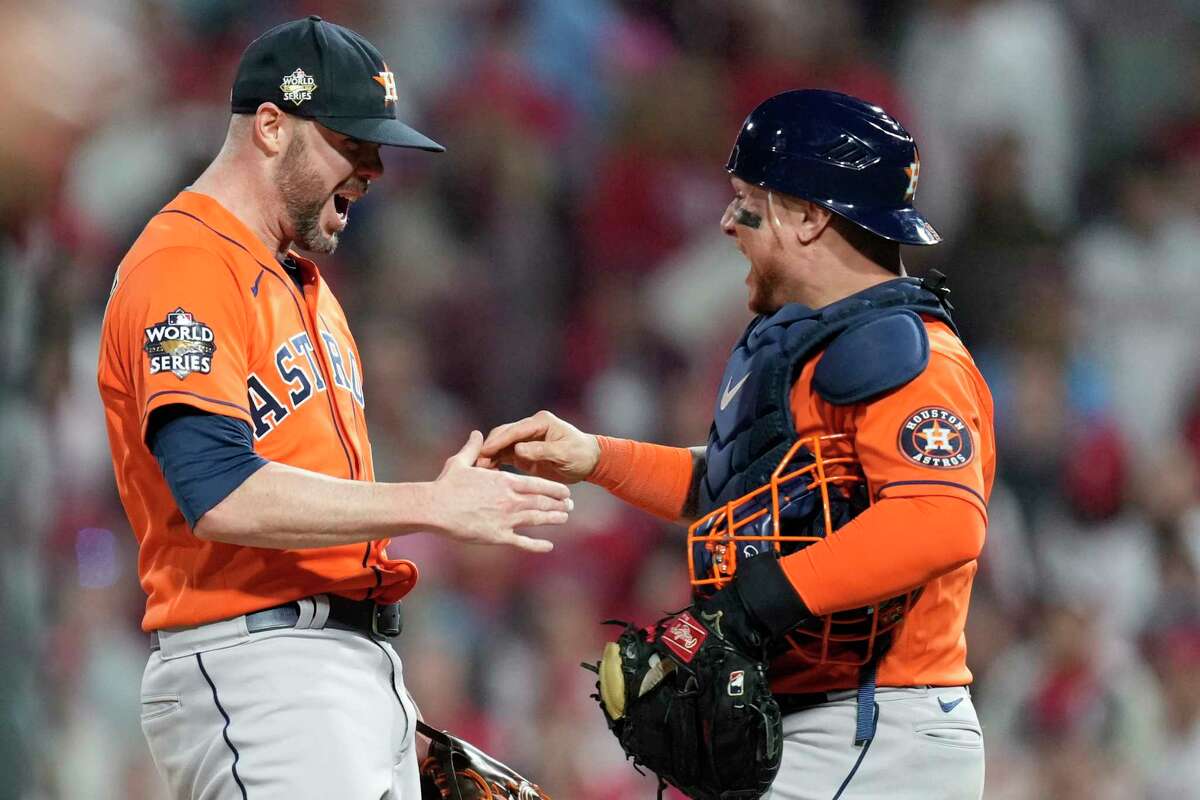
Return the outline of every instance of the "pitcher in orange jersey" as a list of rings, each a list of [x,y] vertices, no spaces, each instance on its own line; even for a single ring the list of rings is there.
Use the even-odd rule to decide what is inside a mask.
[[[223,149],[201,176],[150,221],[117,270],[103,326],[98,375],[118,488],[139,546],[138,573],[148,599],[142,627],[150,634],[151,652],[142,683],[142,724],[152,755],[174,798],[419,798],[415,708],[405,689],[401,663],[388,640],[400,633],[399,601],[417,582],[417,568],[388,545],[391,536],[426,531],[463,541],[547,551],[552,543],[518,534],[514,528],[563,523],[572,504],[565,485],[473,467],[483,436],[476,431],[434,482],[407,484],[375,483],[367,431],[363,362],[343,311],[314,263],[291,248],[330,254],[347,224],[350,207],[383,172],[380,145],[442,151],[441,146],[396,119],[396,83],[377,50],[360,35],[314,16],[276,27],[251,44],[241,60],[232,93],[232,115]]]
[[[981,729],[970,698],[964,629],[976,561],[983,544],[995,467],[992,400],[986,385],[956,332],[940,276],[921,281],[905,276],[899,244],[936,245],[940,236],[912,205],[920,168],[915,142],[898,122],[877,106],[832,91],[804,90],[774,96],[750,113],[738,136],[728,163],[734,196],[720,225],[749,261],[749,308],[757,314],[732,352],[717,392],[708,446],[688,450],[586,434],[547,412],[493,429],[482,446],[481,465],[508,462],[546,478],[597,483],[625,501],[669,520],[706,524],[770,481],[784,454],[825,436],[826,457],[843,457],[860,465],[863,502],[842,518],[844,524],[803,547],[747,550],[729,582],[697,605],[725,611],[723,625],[772,654],[768,676],[783,713],[783,761],[767,797],[782,800],[857,798],[976,800],[982,795],[984,758]],[[844,659],[796,646],[801,633],[899,599],[908,610],[884,633],[838,640]]]

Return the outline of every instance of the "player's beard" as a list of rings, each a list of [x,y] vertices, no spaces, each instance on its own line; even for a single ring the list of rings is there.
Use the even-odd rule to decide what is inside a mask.
[[[328,234],[321,228],[321,215],[329,196],[318,174],[306,164],[307,147],[302,137],[297,136],[291,140],[281,162],[277,178],[277,185],[285,204],[285,209],[291,225],[293,241],[303,249],[315,253],[332,254],[338,245],[338,233]]]
[[[769,262],[758,264],[751,262],[748,282],[749,288],[748,307],[754,314],[771,315],[783,305],[779,298],[782,293],[782,276],[773,262]]]

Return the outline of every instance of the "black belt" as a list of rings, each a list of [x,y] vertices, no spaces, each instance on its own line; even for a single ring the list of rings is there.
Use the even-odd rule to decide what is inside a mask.
[[[401,603],[378,604],[370,600],[356,601],[334,595],[327,595],[329,606],[329,615],[324,627],[346,630],[389,638],[398,637],[402,630]],[[247,629],[250,633],[294,627],[300,618],[300,608],[296,601],[245,614]],[[158,632],[153,630],[150,634],[151,651],[160,648]]]
[[[852,688],[824,692],[800,693],[776,693],[772,695],[778,704],[782,715],[786,715],[794,713],[827,703],[846,700],[854,698],[856,690]],[[901,688],[929,689],[930,685],[918,685],[909,687],[896,687]],[[894,687],[879,687],[881,689]]]
[[[785,716],[830,702],[830,694],[844,694],[844,692],[815,692],[809,693],[775,694],[774,697],[779,706],[781,714]]]

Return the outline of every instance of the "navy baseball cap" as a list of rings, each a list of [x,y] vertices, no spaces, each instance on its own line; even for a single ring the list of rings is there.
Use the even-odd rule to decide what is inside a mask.
[[[263,102],[272,102],[288,113],[316,121],[330,129],[356,139],[391,146],[442,152],[446,148],[396,119],[396,80],[377,49],[359,34],[314,15],[274,27],[252,42],[241,57],[231,95],[231,109],[234,114],[254,113]]]

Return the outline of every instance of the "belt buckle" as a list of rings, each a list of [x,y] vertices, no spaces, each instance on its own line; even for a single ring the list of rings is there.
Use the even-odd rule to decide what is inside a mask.
[[[387,638],[394,638],[400,635],[403,626],[400,601],[388,604],[376,604],[372,614],[372,631],[377,635]]]

